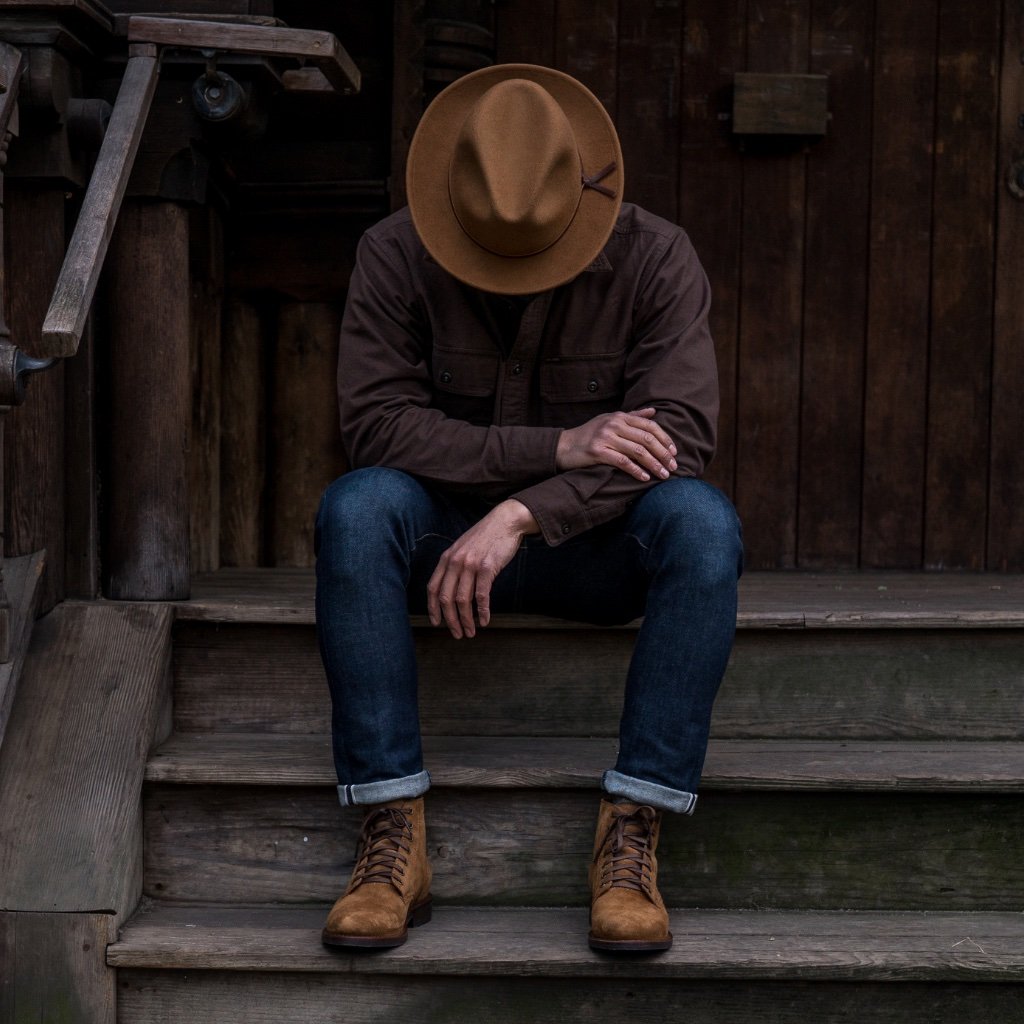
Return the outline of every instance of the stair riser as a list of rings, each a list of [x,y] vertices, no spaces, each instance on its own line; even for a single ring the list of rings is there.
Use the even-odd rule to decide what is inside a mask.
[[[677,981],[631,977],[586,980],[537,978],[340,976],[332,975],[120,970],[118,974],[118,1017],[133,1024],[278,1024],[282,1021],[342,1021],[358,1024],[387,1020],[493,1024],[588,1024],[600,1020],[627,1020],[632,1024],[657,1024],[680,1019],[692,1024],[849,1024],[853,1019],[881,1024],[948,1024],[952,1021],[984,1020],[988,1024],[1020,1022],[1021,986],[965,983]],[[642,960],[629,964],[634,973],[643,973]]]
[[[1024,635],[1013,630],[909,631],[795,631],[741,630],[716,707],[713,734],[724,737],[1024,739]],[[490,630],[471,641],[455,642],[438,630],[417,630],[420,669],[421,718],[426,735],[616,735],[624,681],[635,634],[628,630]],[[329,733],[329,699],[312,627],[184,624],[178,626],[175,657],[175,717],[179,731]]]
[[[667,816],[660,850],[662,895],[673,906],[746,908],[1016,910],[1024,903],[1024,865],[1017,854],[1024,827],[1024,796],[987,794],[752,792],[706,792],[694,817]],[[337,897],[351,867],[359,814],[340,810],[332,789],[149,785],[145,801],[146,894],[163,899],[220,903],[327,902]],[[586,904],[586,878],[598,801],[597,791],[436,789],[428,796],[428,837],[435,874],[434,895],[440,901],[458,904],[550,906]]]

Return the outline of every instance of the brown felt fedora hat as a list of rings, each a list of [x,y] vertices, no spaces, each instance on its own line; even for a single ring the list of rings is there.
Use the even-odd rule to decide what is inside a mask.
[[[433,258],[452,275],[475,288],[502,294],[523,294],[547,290],[574,278],[597,257],[609,237],[620,209],[623,183],[622,154],[613,123],[597,98],[579,82],[564,73],[536,65],[508,64],[481,69],[458,80],[439,94],[424,114],[412,141],[407,163],[407,192],[412,218],[419,237]]]

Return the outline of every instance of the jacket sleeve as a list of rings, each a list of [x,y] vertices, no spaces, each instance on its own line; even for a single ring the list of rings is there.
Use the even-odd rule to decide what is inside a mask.
[[[368,234],[360,242],[342,324],[338,373],[338,387],[342,439],[352,467],[383,466],[399,469],[444,485],[522,484],[556,474],[555,455],[560,428],[520,426],[480,426],[449,418],[431,405],[432,388],[427,353],[431,341],[426,316],[415,297],[409,271],[401,266],[401,253],[389,254]]]
[[[678,447],[676,476],[700,477],[714,452],[718,411],[718,383],[714,347],[707,324],[711,289],[687,236],[682,232],[652,256],[652,268],[643,278],[634,309],[633,333],[625,367],[624,411],[652,407],[657,410],[655,419]],[[584,531],[623,514],[631,502],[659,481],[642,482],[614,467],[595,465],[558,474],[512,494],[530,509],[548,545],[556,545]]]

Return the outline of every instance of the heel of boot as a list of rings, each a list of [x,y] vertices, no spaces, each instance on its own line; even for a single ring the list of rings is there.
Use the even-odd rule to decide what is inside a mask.
[[[417,907],[412,908],[408,924],[409,927],[417,927],[430,922],[432,915],[432,908],[431,901],[429,898]]]

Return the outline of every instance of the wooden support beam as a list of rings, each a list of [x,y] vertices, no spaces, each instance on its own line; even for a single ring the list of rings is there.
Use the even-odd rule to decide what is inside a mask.
[[[361,73],[333,33],[315,30],[157,17],[136,16],[129,19],[128,38],[130,43],[149,43],[179,49],[211,50],[308,60],[320,70],[337,92],[345,94],[358,93],[361,86]]]
[[[39,355],[68,357],[77,351],[115,223],[144,127],[158,78],[158,61],[155,55],[133,55],[129,59],[73,236],[43,326],[43,350]]]
[[[15,691],[34,623],[41,589],[39,585],[45,558],[43,551],[20,558],[6,560],[4,567],[5,588],[11,605],[10,660],[0,665],[0,747],[2,745],[14,698]]]
[[[188,597],[190,577],[189,507],[188,482],[192,408],[190,357],[189,211],[176,203],[130,200],[124,206],[112,244],[107,312],[111,361],[110,455],[106,557],[108,597],[121,600],[164,600]]]

